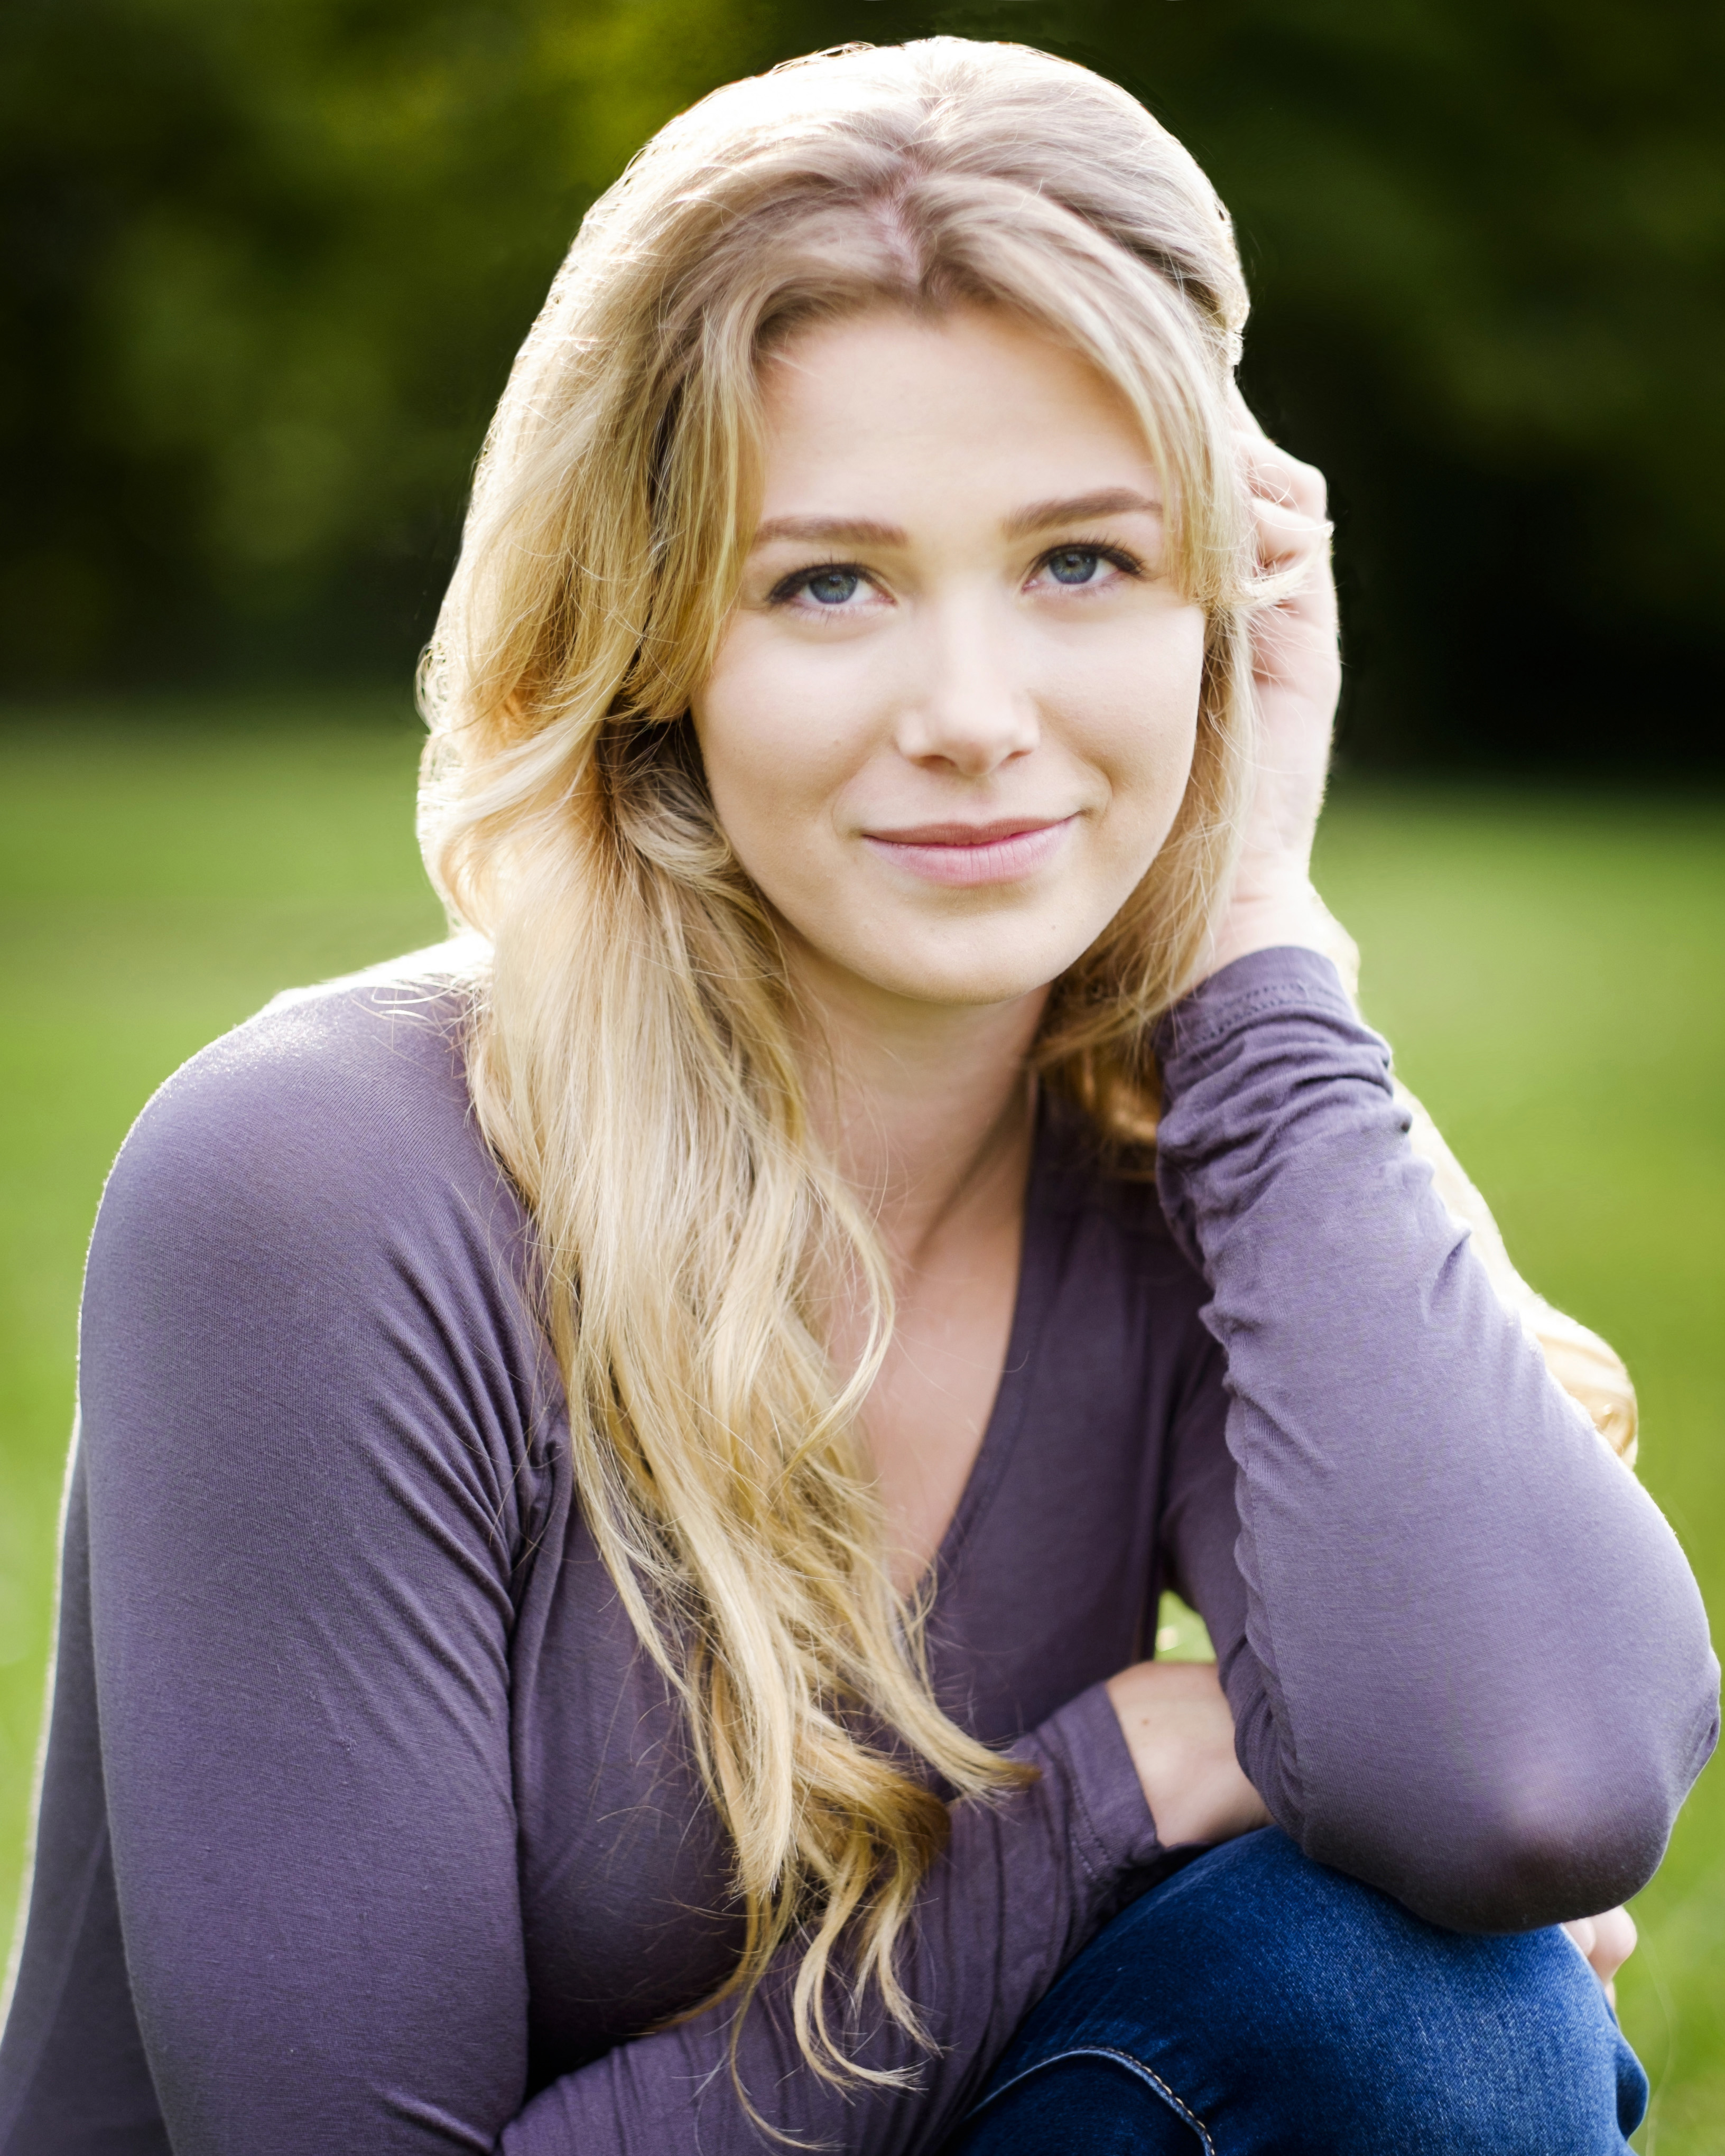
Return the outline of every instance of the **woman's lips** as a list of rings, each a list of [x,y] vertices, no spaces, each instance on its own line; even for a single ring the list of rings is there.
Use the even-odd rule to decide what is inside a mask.
[[[863,834],[869,845],[895,865],[927,881],[948,886],[972,886],[1019,880],[1043,867],[1059,850],[1076,816],[1042,824],[1018,818],[973,825],[956,824],[931,824],[896,832]]]

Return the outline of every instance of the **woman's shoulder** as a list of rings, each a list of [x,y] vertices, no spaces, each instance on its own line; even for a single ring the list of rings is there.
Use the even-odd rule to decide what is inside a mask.
[[[522,1227],[519,1204],[480,1136],[467,1086],[463,1040],[475,966],[471,947],[450,943],[313,988],[288,991],[190,1060],[148,1101],[121,1148],[103,1200],[103,1219],[141,1210],[156,1219],[200,1218],[231,1232],[302,1232],[321,1224],[329,1244],[362,1242],[475,1209],[515,1239]]]
[[[506,1557],[525,1548],[543,1450],[555,1437],[560,1394],[531,1296],[531,1235],[524,1208],[485,1146],[469,1098],[462,1046],[472,984],[453,954],[435,952],[280,998],[191,1060],[151,1099],[123,1147],[103,1196],[90,1250],[80,1327],[81,1441],[96,1492],[136,1506],[142,1489],[201,1490],[229,1531],[277,1562],[281,1519],[333,1540],[332,1507],[396,1536],[401,1502],[489,1552],[501,1525]]]

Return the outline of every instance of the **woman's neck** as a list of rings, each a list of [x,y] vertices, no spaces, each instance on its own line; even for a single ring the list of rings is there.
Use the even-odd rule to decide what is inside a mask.
[[[1045,999],[1045,990],[1004,1005],[942,1008],[892,996],[827,966],[807,949],[793,952],[793,977],[804,1024],[810,1109],[817,1132],[877,1225],[894,1279],[896,1320],[862,1415],[862,1432],[879,1479],[890,1573],[899,1589],[908,1594],[934,1558],[974,1467],[1008,1351],[1019,1265],[1035,1104],[1026,1063]],[[833,1310],[829,1345],[839,1368],[855,1368],[866,1345],[870,1311],[840,1291]]]
[[[1022,1207],[1034,1124],[1034,1095],[1026,1061],[1046,1001],[1046,988],[1006,1004],[981,1006],[931,1005],[893,995],[829,966],[805,947],[793,954],[793,978],[804,1018],[811,1115],[817,1132],[877,1224],[897,1274],[913,1278],[946,1239],[1017,1216]]]

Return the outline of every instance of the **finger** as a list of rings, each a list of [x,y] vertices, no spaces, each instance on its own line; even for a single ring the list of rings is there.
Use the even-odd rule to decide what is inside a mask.
[[[1240,437],[1248,489],[1256,500],[1278,504],[1319,521],[1327,515],[1327,485],[1320,470],[1274,448],[1264,446]]]
[[[1333,527],[1327,518],[1312,515],[1301,508],[1279,501],[1260,497],[1254,501],[1254,517],[1261,551],[1292,556],[1327,546],[1332,537]]]
[[[1591,1966],[1595,1938],[1594,1921],[1591,1918],[1567,1921],[1561,1928]]]
[[[1569,1921],[1562,1927],[1589,1964],[1601,1984],[1609,1989],[1612,1979],[1635,1949],[1638,1936],[1634,1919],[1620,1907],[1593,1917]]]
[[[1235,435],[1249,490],[1255,495],[1285,503],[1315,517],[1323,517],[1327,510],[1327,483],[1322,471],[1268,439],[1253,420],[1249,428],[1242,424]]]
[[[1633,1918],[1626,1909],[1617,1907],[1594,1918],[1594,1947],[1589,1958],[1602,1981],[1609,1983],[1636,1948],[1639,1935]]]
[[[1302,611],[1316,593],[1330,589],[1329,564],[1332,532],[1328,522],[1277,505],[1259,503],[1255,518],[1254,551],[1259,571],[1269,576],[1294,576],[1299,587],[1298,593],[1288,593],[1281,604],[1291,600]]]

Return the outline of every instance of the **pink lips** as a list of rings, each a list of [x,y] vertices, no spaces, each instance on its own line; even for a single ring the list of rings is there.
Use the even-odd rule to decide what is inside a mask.
[[[864,834],[869,845],[895,864],[926,880],[947,886],[972,886],[1019,880],[1034,873],[1055,856],[1076,816],[1046,823],[1019,818],[973,824],[954,823],[931,824],[895,832]]]

